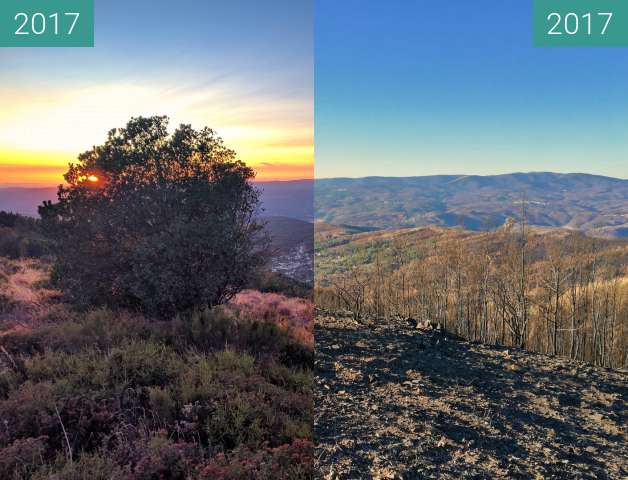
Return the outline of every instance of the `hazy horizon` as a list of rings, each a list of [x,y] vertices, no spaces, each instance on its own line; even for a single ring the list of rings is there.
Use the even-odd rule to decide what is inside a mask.
[[[450,173],[442,173],[423,175],[376,175],[354,176],[323,177],[309,178],[280,179],[276,180],[256,179],[251,182],[254,183],[303,182],[321,180],[348,179],[353,180],[373,178],[396,179],[430,177],[439,177],[446,176],[462,178],[467,177],[489,177],[504,176],[522,174],[545,174],[568,175],[585,175],[589,176],[610,178],[620,180],[628,180],[628,177],[619,177],[586,172],[570,171],[566,172],[554,171],[528,171],[522,170],[520,171],[512,171],[494,174]],[[37,184],[11,183],[1,182],[0,188],[40,188],[44,189],[49,188],[56,188],[58,184],[49,183],[45,184]]]

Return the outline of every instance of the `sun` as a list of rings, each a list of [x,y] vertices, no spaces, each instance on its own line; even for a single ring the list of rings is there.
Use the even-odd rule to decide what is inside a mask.
[[[89,175],[87,178],[87,180],[94,183],[99,181],[99,178],[95,175]]]

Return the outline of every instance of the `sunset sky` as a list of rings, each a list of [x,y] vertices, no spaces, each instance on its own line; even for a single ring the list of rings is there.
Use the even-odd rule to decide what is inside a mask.
[[[105,140],[108,129],[123,126],[132,116],[169,115],[173,128],[180,123],[189,123],[198,128],[209,126],[218,132],[239,157],[257,170],[259,180],[310,178],[313,174],[313,6],[310,0],[279,0],[263,4],[250,0],[223,2],[152,0],[135,1],[110,0],[96,3],[95,48],[0,49],[0,185],[55,185],[62,181],[62,174],[78,154]]]
[[[397,0],[317,0],[316,5],[315,49],[316,71],[316,175],[321,177],[404,176],[443,174],[494,174],[523,171],[581,172],[628,178],[628,48],[534,48],[532,34],[532,1],[513,0],[453,0],[437,2]]]

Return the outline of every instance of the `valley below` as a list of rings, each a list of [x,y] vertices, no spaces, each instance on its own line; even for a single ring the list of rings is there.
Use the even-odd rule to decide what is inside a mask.
[[[471,175],[445,175],[406,177],[378,177],[321,179],[316,181],[316,219],[321,222],[375,229],[391,229],[424,226],[461,227],[477,231],[497,229],[511,218],[518,220],[524,217],[528,224],[540,227],[558,227],[585,232],[592,236],[608,238],[628,236],[628,180],[594,175],[575,173],[530,172],[487,176]]]

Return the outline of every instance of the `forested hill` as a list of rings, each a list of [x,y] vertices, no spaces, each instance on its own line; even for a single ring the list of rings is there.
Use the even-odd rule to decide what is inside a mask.
[[[523,202],[527,221],[535,226],[562,227],[581,230],[591,235],[606,237],[628,236],[628,180],[580,173],[567,174],[537,172],[486,176],[455,176],[450,175],[407,177],[381,177],[321,179],[316,180],[316,219],[327,223],[362,227],[395,228],[426,225],[459,226],[474,230],[481,230],[500,226],[510,217],[517,219],[521,216]]]

